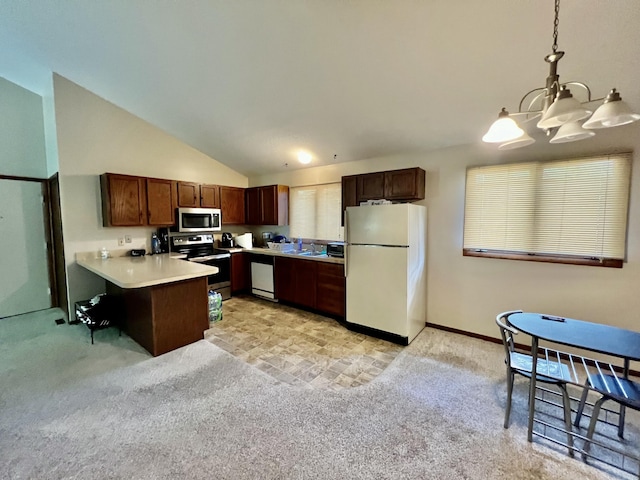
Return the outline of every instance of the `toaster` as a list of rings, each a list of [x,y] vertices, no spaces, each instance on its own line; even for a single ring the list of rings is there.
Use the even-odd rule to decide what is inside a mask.
[[[327,254],[329,257],[333,257],[344,258],[344,243],[342,242],[332,242],[327,244]]]

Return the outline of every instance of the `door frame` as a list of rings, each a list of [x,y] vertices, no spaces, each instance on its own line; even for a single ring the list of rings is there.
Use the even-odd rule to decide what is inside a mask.
[[[0,173],[0,179],[7,180],[33,182],[40,183],[43,202],[43,211],[45,238],[47,253],[47,264],[50,293],[50,307],[59,307],[68,315],[68,304],[66,294],[66,267],[64,261],[64,257],[63,242],[61,236],[62,231],[61,226],[61,212],[59,202],[57,206],[52,207],[51,196],[52,189],[56,189],[56,197],[59,201],[59,183],[58,172],[48,179],[29,177],[4,175]],[[54,237],[54,214],[58,216],[58,225],[60,225],[60,238]],[[62,262],[63,267],[62,272],[56,272],[56,259]]]

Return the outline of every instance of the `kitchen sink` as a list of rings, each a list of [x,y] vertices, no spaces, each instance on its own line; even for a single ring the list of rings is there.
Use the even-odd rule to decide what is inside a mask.
[[[303,251],[301,252],[291,252],[293,253],[300,256],[304,256],[323,257],[327,257],[327,254],[322,252]]]

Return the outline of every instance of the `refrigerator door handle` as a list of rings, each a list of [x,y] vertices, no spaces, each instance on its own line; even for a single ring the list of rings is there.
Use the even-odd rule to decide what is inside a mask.
[[[345,208],[344,213],[345,237],[345,241],[346,243],[344,251],[344,273],[345,279],[348,275],[348,266],[349,234],[348,208]]]

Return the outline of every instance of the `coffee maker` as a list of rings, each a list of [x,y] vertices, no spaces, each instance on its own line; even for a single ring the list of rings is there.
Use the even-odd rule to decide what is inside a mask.
[[[234,247],[234,241],[232,237],[232,234],[228,232],[223,232],[221,238],[220,242],[220,246],[223,248],[230,248]]]

